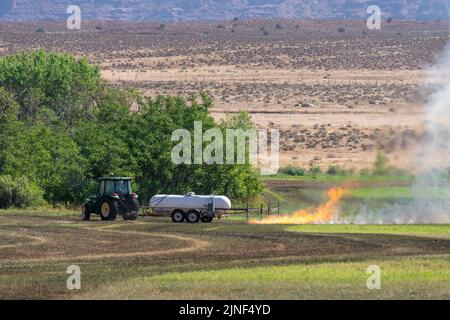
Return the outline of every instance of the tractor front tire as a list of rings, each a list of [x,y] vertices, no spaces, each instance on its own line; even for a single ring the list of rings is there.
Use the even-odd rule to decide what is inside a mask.
[[[119,212],[119,205],[117,201],[111,200],[106,200],[101,203],[100,210],[100,216],[103,221],[114,221],[116,218]]]
[[[82,221],[89,221],[90,219],[90,215],[91,213],[89,205],[86,204],[82,206],[82,213],[81,215]]]
[[[194,210],[192,210],[188,212],[186,218],[189,223],[193,224],[198,223],[200,219],[200,215],[198,211]]]
[[[182,223],[185,219],[186,218],[185,213],[181,210],[174,210],[171,215],[172,221],[175,223]]]

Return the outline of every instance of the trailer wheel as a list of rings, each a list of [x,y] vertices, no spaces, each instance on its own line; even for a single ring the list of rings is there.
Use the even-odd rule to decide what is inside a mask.
[[[182,223],[185,219],[185,213],[181,210],[174,210],[171,215],[173,223]]]
[[[84,205],[83,205],[82,209],[82,213],[81,215],[82,221],[89,221],[90,219],[90,213],[91,215],[90,207],[86,204]]]
[[[119,206],[117,201],[110,201],[106,200],[101,203],[100,210],[100,216],[103,221],[114,221],[116,218],[119,212]]]
[[[200,219],[200,215],[198,211],[194,210],[190,210],[187,214],[187,221],[190,223],[195,224],[193,223],[198,223]]]
[[[201,219],[202,222],[205,223],[211,223],[213,221],[213,217],[209,216],[203,216]]]

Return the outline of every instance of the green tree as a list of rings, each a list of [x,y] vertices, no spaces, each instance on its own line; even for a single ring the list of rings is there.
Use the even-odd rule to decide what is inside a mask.
[[[193,135],[195,121],[201,121],[204,131],[214,127],[224,130],[229,127],[246,129],[252,127],[249,114],[241,113],[218,125],[209,114],[212,104],[211,98],[204,94],[187,100],[179,97],[159,97],[145,99],[134,90],[124,90],[111,87],[100,80],[98,67],[90,65],[86,59],[77,59],[69,55],[35,51],[0,58],[0,156],[0,175],[11,177],[12,181],[27,179],[31,185],[43,190],[45,199],[49,202],[80,202],[93,188],[98,177],[111,174],[135,177],[135,188],[145,200],[157,193],[183,193],[189,191],[200,193],[223,193],[234,198],[244,198],[257,194],[261,189],[261,183],[255,169],[249,164],[231,166],[225,165],[174,165],[171,156],[172,150],[176,143],[171,141],[172,133],[178,129],[186,129]]]
[[[191,182],[198,171],[198,165],[176,165],[172,162],[171,153],[175,143],[171,141],[172,133],[178,129],[187,129],[193,134],[195,121],[201,121],[204,131],[214,126],[214,121],[210,116],[208,111],[212,104],[211,99],[205,95],[201,95],[201,104],[193,96],[188,102],[181,98],[160,96],[155,99],[148,99],[140,103],[138,112],[130,114],[129,120],[125,122],[124,133],[130,152],[132,161],[129,162],[135,166],[136,180],[141,188],[141,192],[145,198],[160,192],[169,193],[179,193],[188,191],[191,187]]]
[[[78,200],[83,192],[83,187],[85,180],[85,161],[80,155],[78,146],[71,138],[61,131],[56,131],[44,125],[40,124],[29,125],[25,123],[20,123],[14,128],[17,130],[15,134],[10,136],[9,142],[5,151],[5,160],[2,169],[2,173],[16,177],[25,176],[38,184],[45,192],[45,199],[52,202],[74,202]]]
[[[101,85],[99,67],[89,64],[86,58],[76,59],[73,55],[54,53],[47,53],[42,50],[30,52],[24,52],[0,58],[0,86],[7,90],[14,98],[20,108],[19,118],[23,119],[35,116],[38,110],[43,107],[53,110],[60,118],[67,127],[73,126],[78,119],[89,116],[95,104],[95,99]]]
[[[15,179],[9,175],[0,176],[0,208],[6,209],[12,207],[25,207],[36,206],[44,204],[43,195],[43,191],[31,181],[27,178],[23,176],[19,177]]]
[[[3,150],[0,153],[0,175],[6,160],[6,151],[8,144],[12,142],[10,137],[15,131],[16,124],[17,122],[18,106],[11,94],[10,94],[2,88],[0,86],[0,150]]]

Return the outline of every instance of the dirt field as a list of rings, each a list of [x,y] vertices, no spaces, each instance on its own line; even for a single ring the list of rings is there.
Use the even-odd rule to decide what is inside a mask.
[[[324,167],[335,164],[357,169],[372,166],[377,148],[385,150],[392,164],[408,169],[411,165],[417,143],[424,139],[422,124],[424,108],[428,95],[442,79],[443,74],[436,74],[430,84],[423,86],[428,76],[423,70],[434,63],[448,41],[448,25],[437,22],[387,22],[381,31],[368,32],[363,21],[298,21],[252,20],[248,21],[205,23],[175,23],[162,26],[158,23],[85,22],[81,32],[68,32],[63,23],[0,24],[0,54],[40,48],[74,53],[80,56],[88,56],[92,62],[100,64],[104,78],[120,86],[130,86],[138,88],[148,95],[166,94],[187,96],[205,91],[213,96],[215,104],[213,115],[220,120],[229,112],[247,110],[251,112],[254,121],[260,128],[277,128],[281,130],[281,165],[294,164],[306,167],[317,165]],[[46,32],[35,32],[40,27]]]
[[[385,226],[377,233],[375,228],[366,234],[361,230],[351,234],[351,226],[343,233],[316,226],[315,230],[289,230],[284,226],[255,226],[236,221],[217,221],[212,224],[176,225],[163,218],[145,218],[134,223],[127,223],[119,220],[114,223],[106,223],[96,220],[84,224],[75,216],[46,216],[43,211],[39,216],[27,214],[1,214],[0,219],[0,298],[73,298],[77,299],[104,298],[138,298],[142,299],[187,298],[209,299],[214,298],[290,298],[295,299],[316,297],[321,292],[321,298],[450,298],[448,277],[450,250],[450,232],[444,225],[434,238],[435,228],[418,234],[406,227],[401,229],[401,235]],[[365,286],[367,276],[364,270],[371,264],[380,264],[387,271],[386,290],[370,293]],[[82,270],[82,291],[66,290],[67,266],[77,264]],[[400,276],[390,281],[390,271],[414,275],[416,278],[409,282]],[[328,282],[329,290],[323,292],[319,289],[333,273],[337,278]],[[288,268],[285,279],[279,279],[279,268]],[[299,279],[309,273],[312,278]],[[243,283],[249,284],[246,288],[242,288]],[[243,278],[235,279],[236,274]],[[261,278],[254,279],[259,273]]]

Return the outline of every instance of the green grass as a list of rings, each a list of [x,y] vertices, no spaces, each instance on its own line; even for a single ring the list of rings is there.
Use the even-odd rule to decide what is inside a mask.
[[[349,181],[360,182],[388,182],[409,181],[413,181],[415,176],[404,175],[406,176],[362,176],[356,175],[352,176],[346,175],[345,176],[333,175],[320,174],[314,176],[310,175],[300,176],[278,175],[268,176],[263,176],[262,179],[263,181],[282,180],[292,181],[313,182],[330,182],[341,183]]]
[[[108,290],[105,298],[117,296],[125,296],[131,298],[162,299],[269,299],[401,299],[427,298],[450,299],[450,264],[449,255],[439,257],[420,257],[385,260],[381,258],[362,262],[306,264],[295,264],[291,265],[242,268],[232,268],[209,271],[167,273],[162,275],[137,277],[117,284]],[[369,290],[366,285],[368,277],[367,268],[372,265],[378,265],[381,269],[381,290]]]
[[[414,197],[414,190],[410,187],[384,187],[380,188],[359,188],[351,189],[347,191],[346,197],[350,197],[360,199],[389,199],[394,198],[405,199],[409,199]],[[429,188],[422,191],[420,195],[427,198],[436,199],[450,199],[450,188]]]
[[[287,231],[310,233],[321,233],[352,234],[392,234],[401,235],[424,236],[446,238],[450,238],[450,225],[298,225],[287,227]]]
[[[29,299],[111,299],[201,299],[405,299],[424,298],[449,299],[450,261],[449,226],[361,226],[296,226],[297,230],[278,225],[250,225],[234,221],[216,221],[211,224],[172,224],[169,218],[145,218],[135,222],[114,221],[106,223],[98,220],[82,222],[73,217],[44,216],[43,211],[37,219],[29,219],[27,214],[12,216],[0,216],[0,236],[3,246],[0,252],[0,298]],[[67,277],[66,269],[71,263],[82,267],[82,291],[65,291]],[[382,290],[367,290],[367,266],[376,264],[382,268]],[[392,237],[388,234],[403,234],[408,235]],[[156,251],[156,255],[140,255]]]
[[[48,217],[60,217],[79,216],[82,211],[74,209],[56,208],[31,208],[29,209],[0,209],[0,216],[25,216]]]

